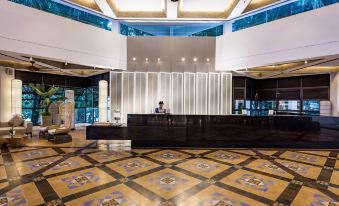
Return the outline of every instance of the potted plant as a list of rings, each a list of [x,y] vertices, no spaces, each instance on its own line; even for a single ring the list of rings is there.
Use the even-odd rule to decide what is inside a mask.
[[[59,87],[52,86],[47,89],[45,89],[45,85],[43,83],[42,85],[38,84],[33,85],[35,84],[30,83],[29,86],[31,86],[34,90],[43,100],[43,106],[42,104],[43,110],[41,116],[42,125],[52,125],[52,117],[50,112],[49,111],[49,106],[54,102],[60,101],[64,101],[66,99],[65,97],[61,97],[53,99],[50,98],[59,90]]]
[[[16,139],[14,138],[15,134],[14,126],[11,126],[10,130],[9,131],[9,137],[7,146],[10,147],[14,148],[18,147],[18,143]]]
[[[10,126],[12,127],[9,129],[9,137],[12,138],[16,135],[15,134],[14,126]]]

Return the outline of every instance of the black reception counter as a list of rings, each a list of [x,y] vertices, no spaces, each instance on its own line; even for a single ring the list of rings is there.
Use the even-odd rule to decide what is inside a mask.
[[[333,133],[322,133],[319,122],[313,121],[311,116],[254,116],[232,115],[181,115],[159,114],[128,114],[128,118],[127,126],[123,127],[114,126],[110,127],[101,127],[91,126],[87,127],[87,139],[125,139],[132,140],[132,147],[136,148],[143,147],[192,147],[201,148],[206,147],[210,148],[219,147],[245,147],[249,148],[258,147],[267,147],[274,148],[278,147],[295,148],[338,148],[339,132]]]

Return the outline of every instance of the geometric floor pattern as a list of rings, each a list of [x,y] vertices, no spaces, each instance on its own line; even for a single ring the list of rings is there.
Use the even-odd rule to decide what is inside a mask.
[[[339,150],[318,151],[312,150],[212,149],[191,150],[187,149],[146,149],[124,150],[102,150],[96,149],[96,142],[84,147],[75,148],[47,147],[26,147],[21,149],[9,150],[5,148],[1,148],[0,167],[0,206],[25,205],[111,206],[150,206],[154,205],[165,206],[229,206],[233,205],[242,206],[252,205],[257,206],[265,205],[282,206],[288,205],[301,206],[339,205]]]

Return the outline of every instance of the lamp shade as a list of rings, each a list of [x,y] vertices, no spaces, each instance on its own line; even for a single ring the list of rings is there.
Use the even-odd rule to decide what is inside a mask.
[[[106,122],[107,122],[108,116],[108,109],[107,111],[108,105],[108,82],[104,80],[100,80],[102,81],[99,81],[99,101],[98,105],[99,109],[99,122],[103,123]]]
[[[11,82],[11,111],[12,115],[17,114],[22,114],[22,81],[17,79],[13,79]]]

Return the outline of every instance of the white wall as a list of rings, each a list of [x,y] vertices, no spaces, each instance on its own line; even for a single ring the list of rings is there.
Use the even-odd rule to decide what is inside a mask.
[[[216,70],[226,70],[267,65],[279,62],[291,61],[295,60],[311,58],[322,56],[339,54],[339,11],[339,4],[333,4],[333,5],[296,15],[271,22],[235,32],[225,34],[216,38]]]
[[[157,72],[214,72],[215,68],[214,66],[215,52],[215,37],[171,37],[149,36],[143,37],[127,37],[127,53],[128,61],[127,65],[128,71]],[[184,62],[180,61],[182,57],[186,58]],[[197,62],[193,62],[193,58],[197,58]],[[132,61],[133,57],[135,57],[137,61]],[[205,60],[209,58],[209,63]],[[148,61],[144,60],[148,57]],[[160,62],[158,62],[158,58],[160,58]]]
[[[12,75],[10,75],[6,74],[6,69],[4,68],[0,68],[0,122],[7,122],[10,120],[11,116],[11,80],[14,79],[14,70],[11,71],[13,71]]]
[[[119,34],[117,29],[113,29],[113,31],[109,31],[69,19],[28,7],[7,1],[1,0],[0,5],[0,36],[0,50],[15,52],[52,59],[60,60],[80,64],[102,66],[117,69],[126,69],[126,37]]]
[[[332,116],[339,116],[339,73],[332,73],[330,77],[330,98],[332,110]]]

